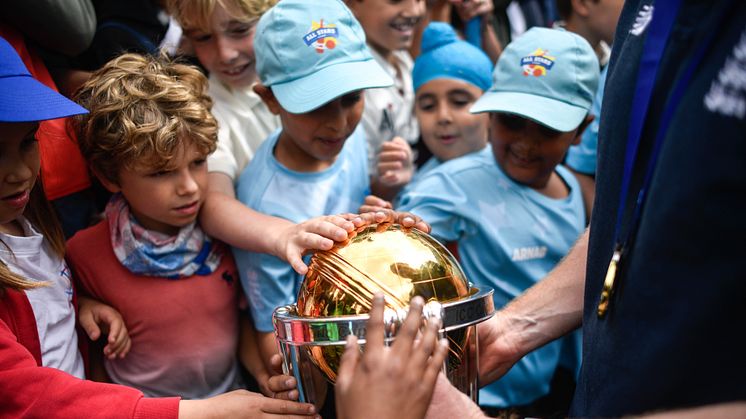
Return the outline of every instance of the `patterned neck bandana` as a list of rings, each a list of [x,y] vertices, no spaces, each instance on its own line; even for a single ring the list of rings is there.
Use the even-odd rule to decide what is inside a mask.
[[[109,226],[112,246],[117,259],[134,274],[163,277],[170,279],[178,279],[195,275],[209,275],[219,266],[224,250],[223,245],[210,239],[197,224],[196,221],[182,228],[177,235],[171,236],[143,228],[131,214],[129,205],[121,194],[117,193],[111,199],[104,210]]]

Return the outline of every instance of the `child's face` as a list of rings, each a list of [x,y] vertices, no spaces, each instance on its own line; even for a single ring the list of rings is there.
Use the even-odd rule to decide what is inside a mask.
[[[215,7],[211,17],[211,27],[209,32],[197,29],[186,29],[185,33],[192,44],[198,59],[207,70],[228,86],[235,88],[248,87],[256,81],[255,56],[253,44],[256,22],[249,22],[235,18],[218,3]]]
[[[452,79],[436,79],[428,82],[419,87],[416,96],[415,112],[425,144],[435,157],[442,161],[446,161],[484,148],[487,142],[488,114],[473,114],[469,112],[469,108],[483,93],[481,89],[464,81]]]
[[[503,171],[512,179],[518,183],[537,189],[541,189],[545,187],[556,167],[563,159],[570,145],[579,143],[580,135],[588,121],[583,123],[578,129],[570,132],[560,132],[525,118],[516,115],[504,113],[490,113],[490,139],[496,161]]]
[[[347,3],[364,29],[368,41],[376,50],[385,55],[393,51],[407,49],[412,45],[415,24],[421,19],[425,12],[425,0],[349,0]]]
[[[16,218],[21,215],[29,201],[30,193],[36,181],[40,168],[40,159],[38,145],[35,135],[39,123],[0,123],[0,231],[10,233],[18,229],[14,227]]]
[[[332,164],[342,149],[347,138],[353,133],[361,119],[364,107],[363,91],[355,91],[337,98],[310,112],[302,114],[293,114],[286,111],[276,102],[274,106],[269,106],[270,110],[280,115],[282,130],[275,153],[279,160],[287,165],[288,161],[281,158],[282,153],[290,157],[291,166],[321,169]]]
[[[137,167],[131,170],[120,169],[118,185],[114,185],[102,179],[102,183],[112,192],[121,192],[129,204],[132,213],[140,224],[147,229],[170,235],[176,235],[181,228],[196,220],[207,190],[207,169],[206,158],[190,141],[184,141],[184,145],[178,151],[172,167],[165,170]]]

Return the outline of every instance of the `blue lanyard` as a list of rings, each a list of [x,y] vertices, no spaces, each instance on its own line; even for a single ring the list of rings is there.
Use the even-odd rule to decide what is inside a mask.
[[[662,115],[653,146],[652,153],[645,174],[642,186],[638,194],[631,222],[623,238],[621,234],[625,204],[628,197],[633,170],[652,93],[653,87],[663,50],[671,30],[680,5],[680,0],[657,0],[654,5],[653,18],[650,29],[643,48],[643,53],[639,68],[635,95],[633,99],[625,158],[623,177],[614,235],[614,241],[618,247],[624,248],[637,226],[661,148],[673,116],[694,72],[711,44],[715,31],[708,34],[699,45],[682,75],[676,83]],[[722,7],[717,17],[721,22],[729,7]]]
[[[714,37],[714,31],[707,35],[698,46],[683,73],[676,83],[663,111],[655,137],[651,154],[646,170],[642,186],[638,194],[631,221],[623,238],[621,233],[624,211],[629,191],[632,174],[653,89],[661,57],[680,6],[681,0],[659,0],[654,4],[653,19],[645,42],[639,67],[635,93],[633,98],[621,191],[614,234],[615,248],[605,278],[597,311],[598,317],[603,317],[607,310],[614,287],[618,265],[624,253],[628,248],[631,237],[637,229],[645,200],[665,137],[674,114],[696,69],[707,51]],[[722,7],[716,17],[721,22],[726,15],[727,7]],[[733,0],[728,0],[727,6],[731,5]]]
[[[622,243],[620,243],[621,230],[625,205],[629,192],[632,173],[637,156],[643,128],[662,54],[671,31],[681,2],[680,0],[658,0],[654,5],[652,21],[644,43],[642,55],[639,67],[635,93],[633,98],[624,165],[623,177],[614,235],[614,243],[619,247],[624,245],[634,229],[631,225]],[[667,124],[661,121],[656,139],[656,143],[662,142],[663,135],[667,129]],[[648,172],[655,164],[657,155],[651,156]],[[638,200],[635,209],[635,214],[639,213],[639,207],[643,203]],[[644,192],[647,187],[644,183],[639,195],[644,197]],[[632,225],[636,224],[637,220],[633,219]],[[659,144],[655,144],[654,149],[658,148]],[[651,174],[646,172],[646,179]]]

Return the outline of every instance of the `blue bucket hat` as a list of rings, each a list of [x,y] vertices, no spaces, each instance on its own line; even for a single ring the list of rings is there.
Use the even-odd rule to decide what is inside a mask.
[[[282,0],[264,14],[258,23],[254,40],[257,72],[262,84],[269,86],[282,107],[290,113],[305,113],[317,108],[338,97],[350,92],[362,89],[391,86],[394,80],[376,62],[368,49],[363,29],[346,5],[339,0],[312,1],[308,0]]]
[[[424,84],[432,80],[442,78],[461,80],[476,86],[485,91],[490,87],[491,81],[492,62],[482,50],[465,41],[459,39],[455,31],[449,24],[441,22],[430,22],[422,35],[421,53],[415,61],[412,75],[415,92]]]
[[[471,113],[490,112],[501,112],[514,114],[530,119],[561,132],[568,132],[577,128],[589,112],[598,86],[599,70],[598,59],[592,48],[584,38],[569,31],[534,27],[508,45],[502,53],[494,70],[492,87],[470,108]]]
[[[0,122],[26,122],[39,121],[60,118],[79,114],[88,113],[85,109],[33,78],[12,46],[0,36]]]

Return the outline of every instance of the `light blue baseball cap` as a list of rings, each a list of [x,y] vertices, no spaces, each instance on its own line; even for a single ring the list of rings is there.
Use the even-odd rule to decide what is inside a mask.
[[[502,53],[493,72],[493,85],[470,109],[471,113],[492,112],[501,112],[515,114],[535,121],[560,132],[568,132],[577,128],[589,112],[598,86],[599,64],[596,54],[586,40],[579,35],[560,29],[551,29],[534,27],[508,45]]]
[[[282,107],[290,113],[305,113],[315,109],[336,98],[350,92],[363,89],[389,86],[393,84],[392,78],[373,58],[366,44],[364,30],[346,5],[341,0],[281,0],[261,17],[257,27],[254,41],[257,73],[262,84],[270,87]]]

